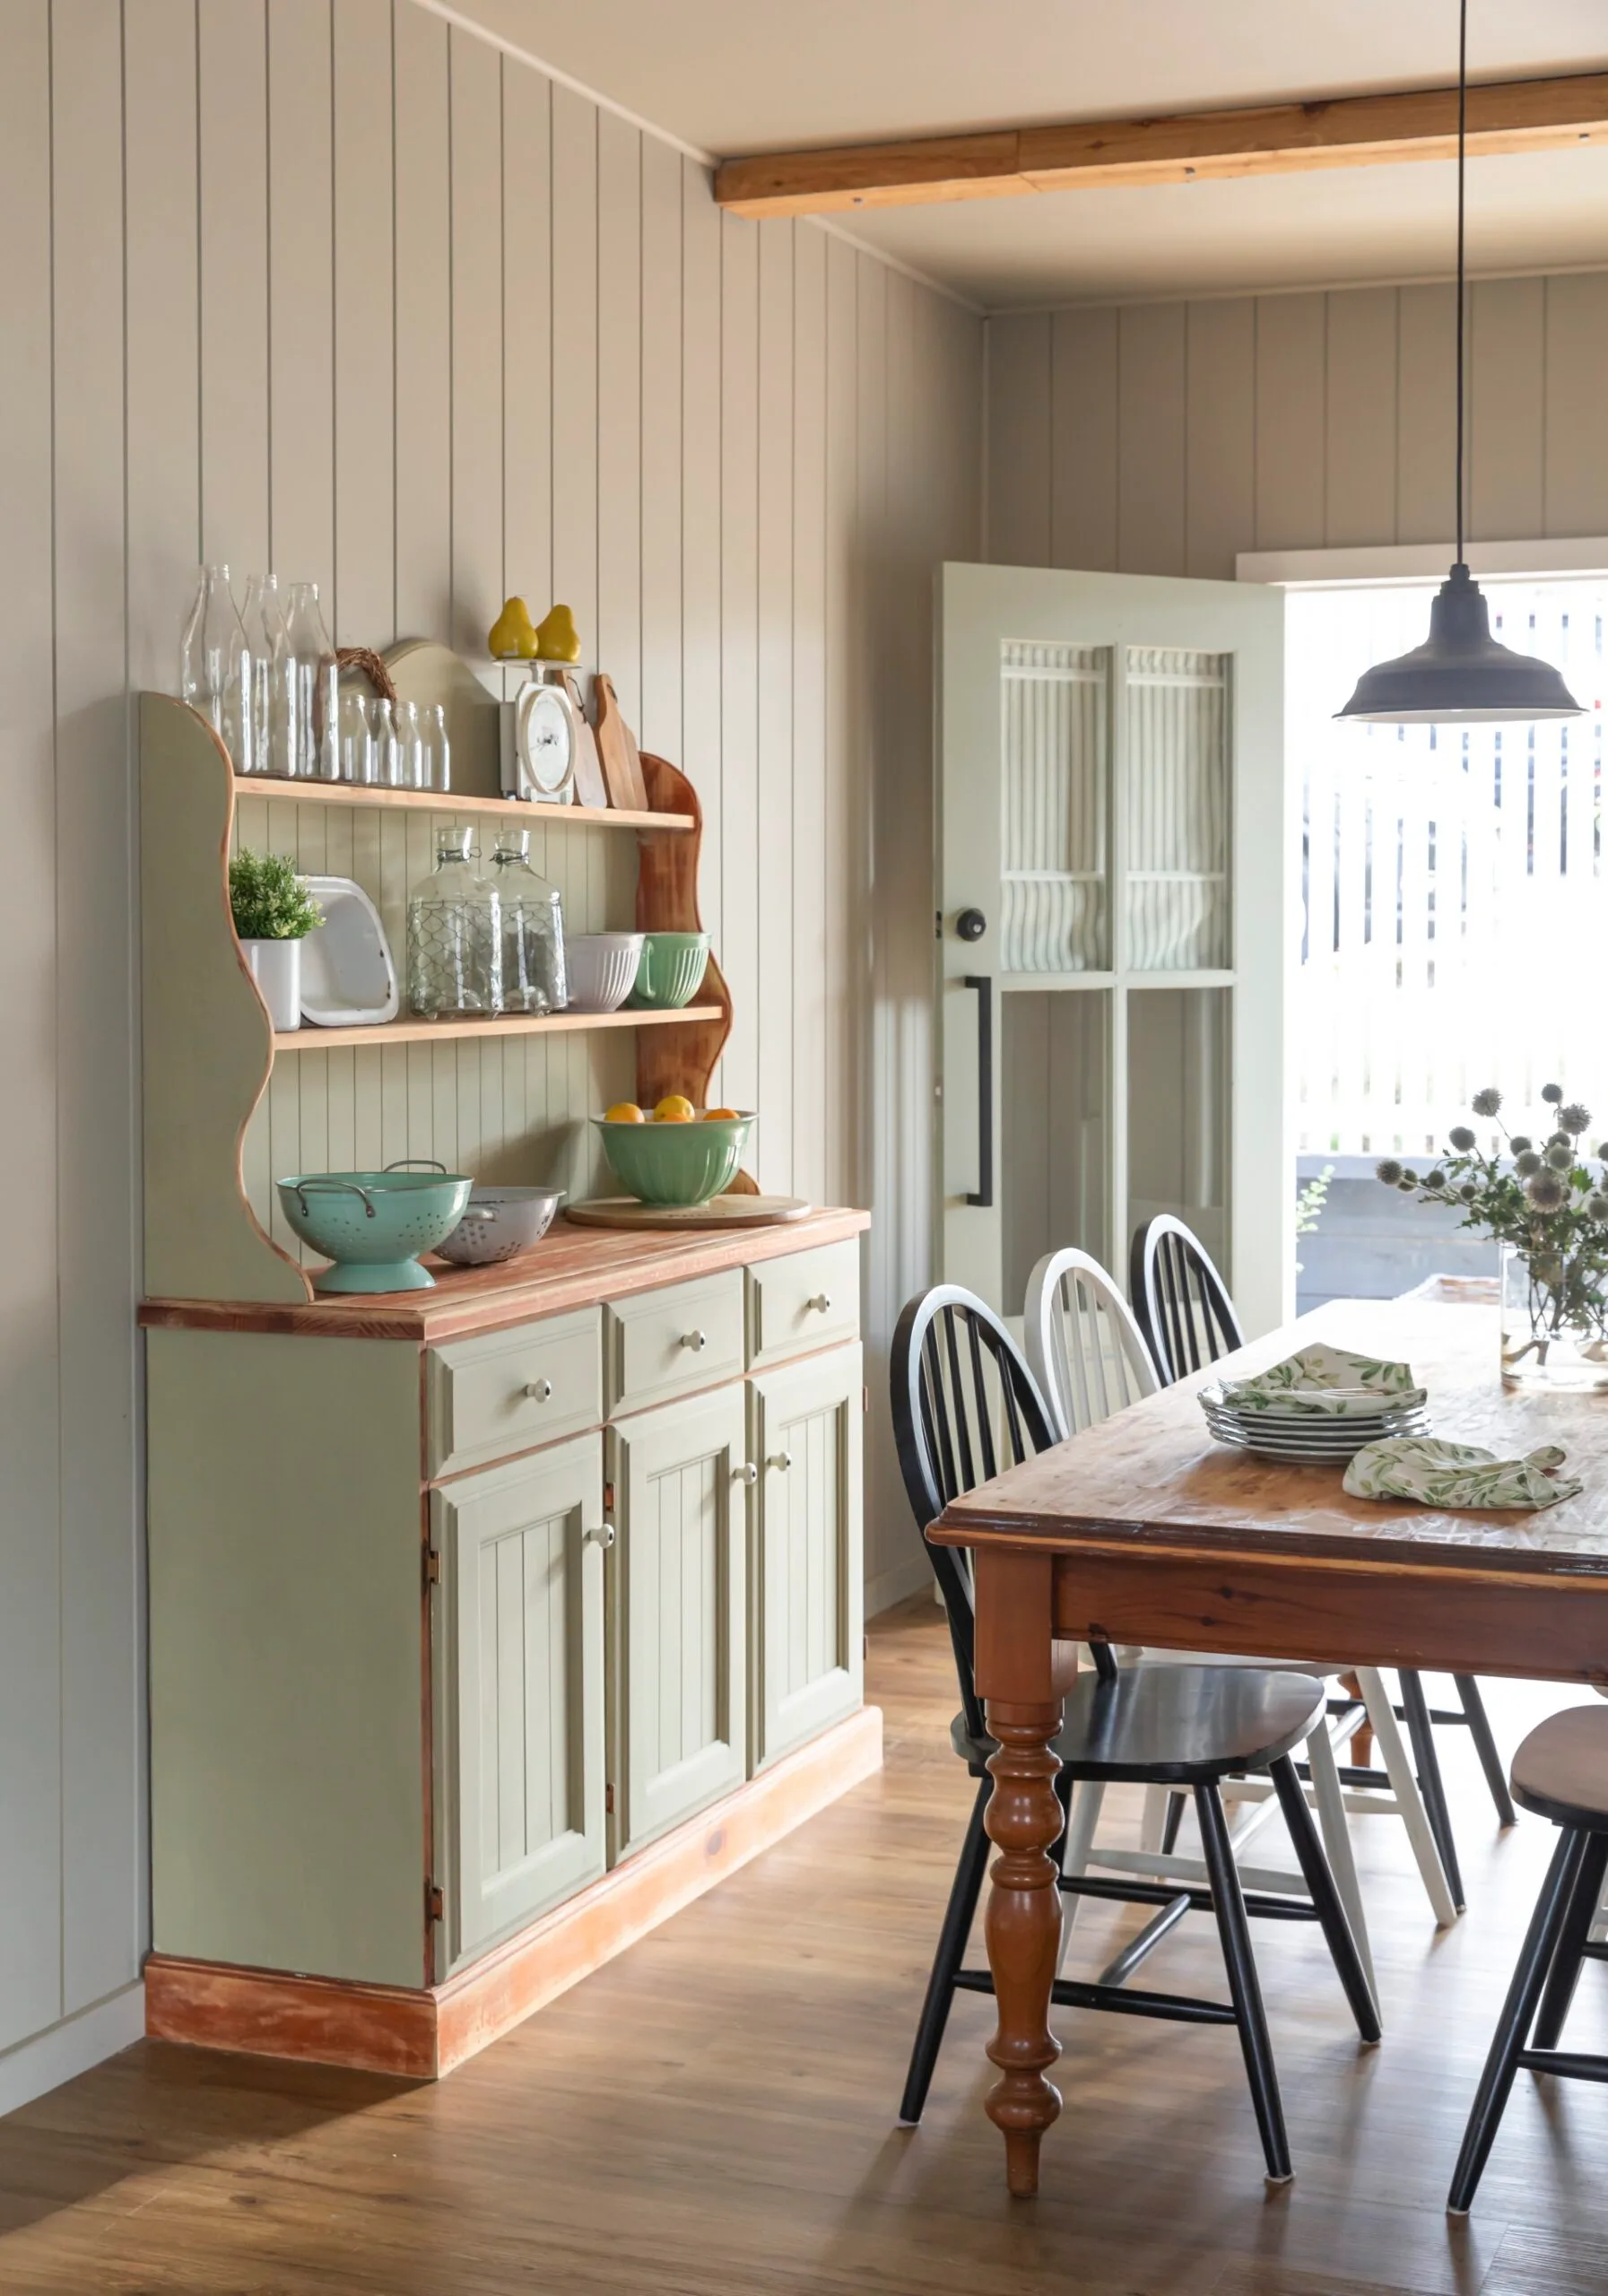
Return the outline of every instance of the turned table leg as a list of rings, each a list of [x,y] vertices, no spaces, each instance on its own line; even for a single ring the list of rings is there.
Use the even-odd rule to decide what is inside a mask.
[[[986,2102],[988,2114],[1005,2137],[1008,2187],[1013,2196],[1030,2196],[1037,2191],[1039,2141],[1061,2109],[1061,2095],[1044,2075],[1060,2052],[1047,2022],[1059,1951],[1062,1919],[1056,1866],[1048,1853],[1065,1822],[1053,1786],[1061,1765],[1050,1744],[1062,1725],[1060,1702],[1016,1705],[990,1699],[987,1709],[989,1732],[1000,1744],[987,1765],[995,1781],[985,1820],[987,1834],[1001,1854],[993,1866],[985,1932],[999,2022],[987,2053],[1001,2073]]]

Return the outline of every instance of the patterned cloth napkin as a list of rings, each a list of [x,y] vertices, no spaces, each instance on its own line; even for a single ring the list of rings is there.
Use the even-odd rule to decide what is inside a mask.
[[[1519,1459],[1502,1460],[1485,1448],[1426,1437],[1385,1439],[1357,1452],[1347,1466],[1343,1486],[1350,1495],[1373,1500],[1406,1499],[1439,1508],[1539,1509],[1579,1494],[1584,1486],[1580,1480],[1556,1474],[1567,1456],[1560,1448],[1548,1445]]]
[[[1409,1365],[1361,1356],[1319,1342],[1270,1369],[1249,1378],[1224,1380],[1220,1385],[1223,1402],[1238,1413],[1378,1418],[1386,1411],[1415,1409],[1425,1402],[1427,1391],[1415,1385]]]

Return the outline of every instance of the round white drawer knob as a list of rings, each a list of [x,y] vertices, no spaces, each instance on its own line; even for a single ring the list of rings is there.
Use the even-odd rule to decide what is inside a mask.
[[[751,1485],[757,1483],[759,1469],[753,1462],[745,1462],[741,1464],[733,1470],[733,1480]]]
[[[779,1471],[786,1472],[790,1469],[792,1463],[790,1453],[784,1450],[768,1457],[766,1465]]]
[[[525,1396],[537,1403],[543,1403],[552,1397],[553,1391],[552,1380],[543,1378],[526,1384],[524,1389]]]
[[[605,1524],[588,1529],[585,1535],[587,1540],[605,1549],[612,1548],[617,1536],[615,1527],[611,1524]]]
[[[700,1352],[707,1346],[707,1335],[700,1329],[696,1329],[682,1335],[679,1343],[682,1347],[693,1352]]]
[[[830,1311],[832,1302],[830,1293],[823,1292],[805,1300],[806,1309],[813,1310],[824,1314]]]

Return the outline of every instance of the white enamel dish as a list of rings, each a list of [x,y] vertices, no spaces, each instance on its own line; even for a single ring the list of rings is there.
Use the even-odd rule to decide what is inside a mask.
[[[395,1019],[399,1010],[399,988],[389,944],[377,908],[360,884],[340,876],[310,876],[304,882],[324,913],[325,923],[305,937],[301,944],[300,1002],[303,1019],[316,1026],[376,1026]]]

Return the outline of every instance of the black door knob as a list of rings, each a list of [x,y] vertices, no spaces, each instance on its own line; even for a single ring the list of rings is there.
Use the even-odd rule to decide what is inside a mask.
[[[958,937],[968,942],[976,942],[983,936],[987,929],[987,920],[982,911],[975,907],[969,907],[960,911],[955,921],[955,930]]]

